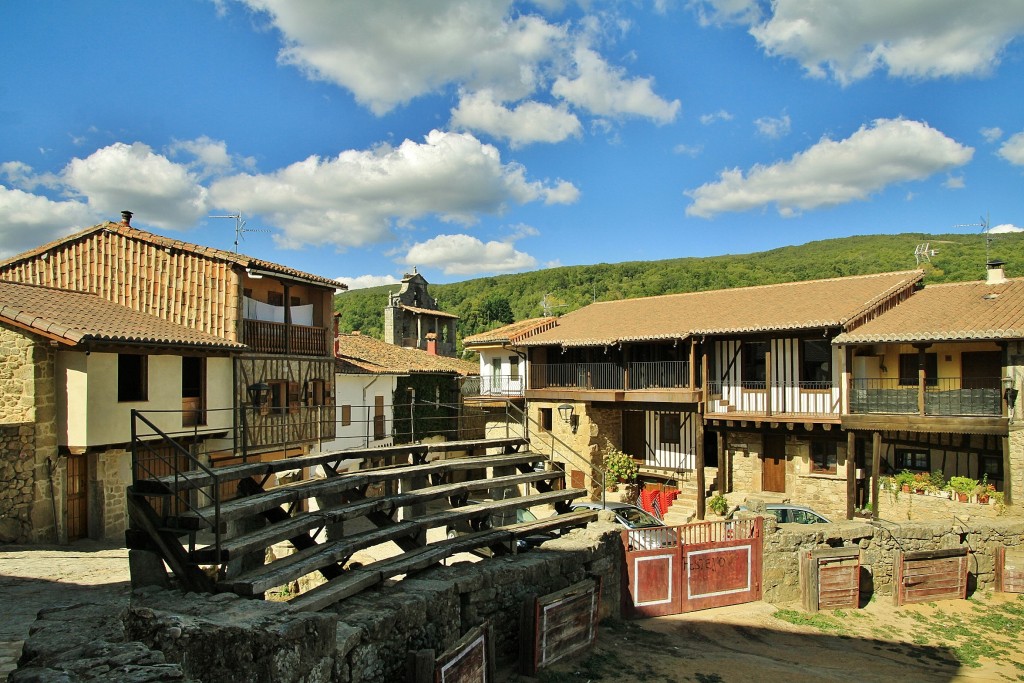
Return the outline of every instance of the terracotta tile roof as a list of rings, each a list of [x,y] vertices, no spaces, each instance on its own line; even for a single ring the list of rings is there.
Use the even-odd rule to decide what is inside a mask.
[[[403,304],[399,304],[400,308],[407,310],[416,314],[428,315],[457,319],[460,317],[454,314],[438,310],[415,307]]]
[[[497,344],[515,344],[533,335],[555,327],[558,319],[554,317],[543,317],[523,320],[506,325],[492,330],[467,337],[463,339],[463,344],[467,346]]]
[[[836,327],[846,327],[886,299],[911,287],[923,277],[923,270],[899,272],[670,295],[596,303],[560,317],[557,326],[521,342],[523,346],[559,345],[566,346],[602,346],[624,342],[681,339],[694,335],[744,333]]]
[[[423,350],[400,347],[366,335],[343,334],[337,337],[337,367],[339,372],[362,372],[382,374],[439,373],[465,375],[479,375],[478,363],[442,356],[430,354]]]
[[[127,308],[90,293],[56,289],[43,286],[0,281],[0,319],[49,337],[64,340],[71,344],[94,342],[156,345],[177,347],[199,347],[212,349],[241,351],[247,349],[245,345],[227,341],[222,338],[167,321],[161,318]]]
[[[214,259],[232,263],[245,267],[287,276],[313,284],[347,290],[347,286],[335,280],[307,273],[275,263],[211,247],[206,247],[170,238],[134,228],[123,224],[108,221],[43,245],[0,262],[0,268],[37,256],[63,244],[83,238],[95,232],[104,231],[118,234],[162,247],[176,249]]]
[[[853,331],[839,335],[834,341],[841,343],[865,343],[972,340],[1024,339],[1024,279],[1012,279],[998,285],[989,285],[984,282],[954,283],[928,286],[914,294],[906,301]]]

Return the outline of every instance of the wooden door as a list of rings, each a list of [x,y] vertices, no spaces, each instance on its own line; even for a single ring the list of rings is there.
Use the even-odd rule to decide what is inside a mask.
[[[646,413],[639,411],[623,411],[623,418],[622,451],[636,459],[642,461],[646,460],[647,450],[646,427]]]
[[[88,533],[88,518],[87,513],[88,503],[87,492],[88,488],[87,465],[87,457],[83,454],[69,455],[67,459],[67,477],[66,496],[68,541],[72,541],[87,537]]]
[[[764,446],[764,452],[762,456],[762,490],[773,492],[786,492],[785,474],[786,468],[785,437],[781,435],[765,435],[763,440]]]
[[[989,388],[999,389],[1001,385],[1002,363],[1002,354],[998,351],[989,351],[987,352],[966,352],[962,354],[962,388],[967,389]]]

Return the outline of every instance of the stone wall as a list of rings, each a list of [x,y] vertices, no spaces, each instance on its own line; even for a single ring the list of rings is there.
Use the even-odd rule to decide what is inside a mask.
[[[603,455],[607,440],[617,447],[621,447],[622,413],[620,409],[603,409],[584,402],[570,403],[578,420],[576,431],[559,416],[558,407],[562,402],[530,401],[528,406],[530,425],[530,447],[532,451],[548,455],[554,450],[556,459],[566,463],[567,485],[578,485],[590,488],[596,496],[600,493],[600,486],[593,481],[591,468],[587,464],[591,464],[600,472],[603,462]],[[550,431],[539,428],[542,423],[541,409],[550,410],[552,415]],[[573,472],[584,474],[582,482],[572,480]]]
[[[973,501],[964,503],[942,496],[888,491],[880,490],[879,517],[888,521],[900,523],[907,521],[919,521],[956,518],[964,522],[978,518],[993,519],[1006,515],[1010,509],[1006,506],[999,506],[992,502],[983,505]]]
[[[624,560],[618,525],[606,520],[546,543],[542,548],[517,556],[439,567],[402,581],[349,598],[333,612],[291,613],[284,604],[239,598],[231,594],[201,595],[147,588],[134,592],[126,614],[114,617],[107,611],[87,607],[65,608],[42,615],[33,627],[18,668],[8,679],[15,683],[59,679],[62,671],[97,673],[95,680],[126,681],[200,680],[206,683],[233,682],[238,680],[314,683],[387,683],[404,680],[407,652],[433,648],[438,655],[452,646],[465,631],[488,620],[494,628],[497,661],[510,665],[518,656],[521,609],[528,594],[548,594],[590,577],[601,577],[601,618],[620,617],[620,583]]]
[[[126,489],[132,484],[131,469],[131,451],[123,448],[112,448],[95,454],[95,467],[90,468],[90,503],[89,507],[90,519],[95,520],[90,529],[90,535],[109,540],[123,540],[128,524],[128,516],[126,504]]]
[[[57,541],[63,534],[59,522],[55,530],[50,491],[61,491],[61,473],[57,458],[55,352],[48,344],[15,328],[0,324],[0,477],[0,542]]]
[[[992,590],[994,580],[994,552],[998,545],[1015,546],[1024,545],[1024,520],[1018,518],[973,520],[969,528],[956,520],[900,524],[886,523],[873,524],[850,522],[827,525],[777,525],[772,518],[765,519],[763,599],[770,603],[784,603],[800,601],[799,574],[799,552],[821,548],[847,546],[859,546],[862,567],[861,586],[862,595],[893,596],[894,564],[897,551],[933,550],[959,547],[965,545],[969,548],[968,571],[973,576],[969,584],[981,590]]]

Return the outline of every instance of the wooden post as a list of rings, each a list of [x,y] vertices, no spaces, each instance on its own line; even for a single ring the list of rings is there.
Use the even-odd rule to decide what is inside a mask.
[[[1004,476],[1003,483],[1004,503],[1008,505],[1012,504],[1013,498],[1012,482],[1013,480],[1010,455],[1010,444],[1008,435],[1001,437],[1003,468]]]
[[[846,516],[848,520],[853,519],[855,507],[856,489],[856,462],[855,451],[856,435],[854,431],[849,431],[847,435],[847,454],[846,458],[847,476],[847,487]]]
[[[688,385],[691,390],[696,389],[696,345],[695,341],[691,336],[690,340],[688,378]]]
[[[706,488],[704,466],[705,466],[704,449],[704,441],[705,431],[703,421],[699,421],[697,427],[697,431],[695,461],[697,492],[697,508],[696,512],[698,520],[705,520],[706,496]]]
[[[880,467],[881,445],[881,434],[877,431],[873,433],[872,454],[872,519],[877,520],[879,513],[879,479]]]
[[[716,432],[717,445],[720,461],[721,462],[726,460],[727,456],[725,445],[724,433],[720,430]],[[726,477],[731,481],[726,481],[724,484],[724,490],[727,492],[732,490],[731,479],[733,474],[731,461],[726,461]]]
[[[630,376],[629,363],[631,356],[631,348],[627,345],[622,350],[623,378],[623,390],[627,391],[631,389],[630,382]],[[648,388],[646,387],[637,387],[640,388]]]
[[[918,350],[918,409],[921,416],[925,415],[926,368],[926,355],[925,351],[926,345],[916,345]]]
[[[285,353],[292,353],[292,324],[290,298],[290,285],[286,282],[283,283],[284,291],[284,311],[285,333]]]
[[[717,493],[724,495],[728,490],[726,476],[727,478],[727,472],[725,455],[721,448],[722,440],[720,436],[716,436],[716,443],[718,450]]]
[[[767,340],[767,348],[765,356],[765,388],[766,392],[765,397],[765,415],[770,417],[773,413],[772,396],[773,392],[772,381],[772,363],[771,340]]]

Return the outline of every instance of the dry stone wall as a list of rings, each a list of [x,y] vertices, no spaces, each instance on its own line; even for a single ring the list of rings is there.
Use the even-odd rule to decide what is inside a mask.
[[[620,571],[624,561],[619,527],[607,520],[547,542],[542,548],[520,555],[475,563],[463,562],[422,572],[419,576],[347,599],[334,612],[292,613],[285,604],[238,598],[232,594],[202,595],[148,588],[133,592],[129,608],[120,616],[87,604],[43,614],[33,627],[18,668],[9,679],[15,683],[74,680],[64,674],[75,673],[80,681],[202,681],[206,683],[258,681],[289,683],[387,683],[404,680],[407,652],[431,648],[438,654],[451,647],[465,631],[488,620],[494,627],[498,662],[513,662],[518,655],[520,614],[527,594],[547,594],[590,577],[601,577],[601,617],[620,617]]]

